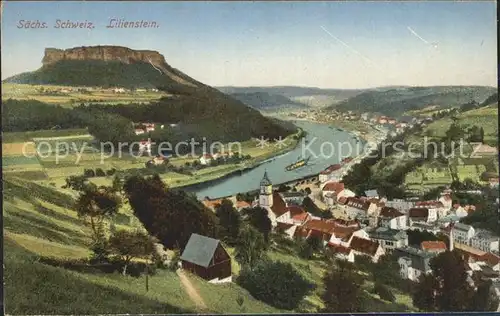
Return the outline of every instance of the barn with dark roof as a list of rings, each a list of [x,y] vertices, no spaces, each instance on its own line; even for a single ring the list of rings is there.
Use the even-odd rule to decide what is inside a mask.
[[[231,259],[229,255],[222,245],[219,240],[200,235],[193,233],[190,238],[180,258],[183,269],[212,282],[218,282],[231,281]]]

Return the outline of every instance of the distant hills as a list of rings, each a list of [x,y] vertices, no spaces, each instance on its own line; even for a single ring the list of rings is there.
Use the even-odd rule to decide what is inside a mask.
[[[138,88],[155,88],[168,92],[170,96],[141,109],[128,107],[121,110],[114,107],[104,111],[112,111],[133,121],[147,121],[171,123],[182,123],[193,126],[190,132],[190,136],[204,137],[209,135],[211,139],[224,140],[243,140],[255,137],[277,138],[291,133],[290,127],[265,117],[258,111],[247,106],[242,102],[196,80],[169,65],[161,54],[154,51],[136,50],[119,46],[93,46],[91,47],[78,47],[64,50],[51,48],[46,49],[41,68],[35,71],[24,73],[7,78],[4,82],[31,84],[45,84],[71,86],[88,86]]]
[[[356,95],[365,90],[335,89],[324,89],[312,87],[283,86],[263,87],[240,87],[224,86],[222,87],[217,87],[217,89],[240,100],[245,103],[257,109],[266,110],[277,108],[294,108],[317,107],[324,107]]]
[[[279,94],[271,94],[267,92],[251,92],[247,93],[234,93],[228,94],[232,97],[239,100],[247,105],[260,110],[273,110],[285,108],[292,109],[297,109],[308,108],[305,104],[291,100],[291,99]]]
[[[417,110],[432,106],[436,106],[436,108],[447,108],[461,105],[473,101],[481,103],[497,91],[495,88],[484,86],[432,86],[430,87],[404,87],[384,89],[377,89],[366,91],[337,103],[330,106],[329,108],[344,111],[352,110],[359,113],[366,112],[376,112],[392,116],[397,116],[409,111]]]

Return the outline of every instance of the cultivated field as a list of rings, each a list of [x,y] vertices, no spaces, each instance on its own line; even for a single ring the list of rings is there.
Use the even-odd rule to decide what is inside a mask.
[[[461,113],[457,116],[459,125],[467,125],[471,127],[474,125],[484,128],[485,142],[492,145],[497,144],[498,140],[498,105],[496,104],[489,106],[475,109]],[[431,123],[425,128],[423,133],[435,137],[444,137],[446,132],[449,128],[453,121],[451,118],[444,118]]]
[[[89,90],[89,87],[77,87],[46,85],[32,85],[24,84],[2,83],[2,100],[11,99],[23,100],[32,99],[51,104],[57,104],[63,106],[73,106],[82,103],[104,103],[108,104],[119,103],[146,103],[169,95],[163,92],[150,92],[146,91],[118,93],[95,87]],[[83,93],[81,89],[88,91]]]

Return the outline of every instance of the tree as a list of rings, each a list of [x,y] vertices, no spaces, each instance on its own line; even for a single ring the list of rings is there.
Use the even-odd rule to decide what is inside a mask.
[[[253,297],[275,307],[283,309],[291,310],[297,307],[302,299],[311,291],[314,289],[314,285],[304,278],[290,263],[267,261],[260,261],[254,268],[244,267],[237,279],[237,283],[250,292]]]
[[[356,274],[352,264],[342,261],[338,261],[336,266],[324,276],[323,281],[325,289],[322,297],[325,307],[324,312],[332,313],[335,312],[354,312],[362,310],[362,281]]]
[[[446,251],[431,259],[430,266],[432,273],[428,275],[423,275],[420,279],[413,296],[414,305],[421,309],[429,311],[466,311],[470,309],[471,304],[471,300],[474,294],[474,290],[468,282],[464,259],[458,251]]]
[[[95,177],[96,175],[94,170],[92,169],[84,169],[84,176],[88,178]]]
[[[310,259],[313,257],[314,251],[310,243],[307,242],[307,240],[303,240],[301,239],[297,241],[298,255],[302,258],[306,259]]]
[[[127,268],[133,258],[144,257],[152,255],[154,252],[154,240],[146,233],[139,231],[135,231],[119,230],[110,236],[109,243],[111,253],[120,256],[124,264],[122,274],[126,275]]]
[[[420,247],[421,243],[424,241],[435,241],[439,240],[436,235],[432,234],[431,232],[425,231],[412,230],[408,230],[407,232],[408,238],[408,244],[413,246]]]
[[[376,282],[373,289],[374,293],[378,294],[380,298],[387,301],[394,302],[396,298],[389,288],[385,285],[379,282]]]
[[[127,179],[124,185],[124,190],[134,213],[151,235],[159,239],[162,244],[169,249],[183,249],[193,232],[205,236],[217,238],[219,231],[219,225],[217,216],[210,210],[203,205],[194,195],[181,190],[169,189],[162,181],[157,174],[148,179],[138,176],[134,176]]]
[[[484,143],[484,131],[483,127],[480,127],[479,136],[479,141],[482,143]]]
[[[320,251],[323,247],[323,239],[316,235],[313,235],[306,239],[306,243],[310,246],[314,253],[315,252]]]
[[[423,311],[429,311],[427,312],[435,311],[435,303],[436,295],[434,290],[437,286],[435,283],[437,282],[432,275],[428,274],[424,274],[420,276],[412,294],[412,297],[414,306]]]
[[[70,188],[77,191],[82,191],[96,189],[96,186],[92,183],[89,182],[87,178],[83,175],[79,176],[69,176],[69,177],[65,179],[66,183],[66,185],[62,187],[65,188]]]
[[[219,223],[221,227],[221,237],[229,244],[234,244],[237,240],[242,220],[241,221],[241,216],[238,211],[234,208],[233,204],[229,199],[224,199],[221,203],[215,207],[216,216],[219,218]]]
[[[492,290],[492,280],[481,280],[477,287],[477,289],[473,297],[471,302],[471,306],[469,310],[474,311],[496,311],[498,307],[499,302],[497,297]]]
[[[123,187],[123,181],[121,177],[117,175],[115,175],[112,182],[112,187],[115,192],[117,192],[122,193]]]
[[[249,209],[245,210],[247,216],[247,220],[249,224],[255,228],[261,233],[263,234],[266,245],[269,241],[269,235],[272,229],[272,224],[269,218],[267,210],[261,207],[256,207]]]
[[[377,262],[371,265],[372,269],[372,274],[374,282],[384,284],[384,285],[395,286],[397,282],[401,280],[399,273],[399,267],[396,258],[391,254],[386,254],[381,256]]]
[[[259,260],[263,258],[267,246],[262,234],[252,226],[244,226],[240,231],[239,237],[237,242],[235,246],[235,257],[238,262],[242,265],[246,265],[252,268]]]
[[[117,214],[122,204],[121,198],[116,194],[112,188],[108,187],[103,187],[93,190],[86,190],[81,193],[75,204],[75,209],[79,217],[90,220],[95,242],[102,239],[102,225],[104,220]]]

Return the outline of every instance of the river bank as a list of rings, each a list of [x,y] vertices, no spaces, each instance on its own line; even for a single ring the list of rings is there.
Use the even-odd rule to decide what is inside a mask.
[[[347,156],[340,151],[333,150],[330,154],[325,155],[321,154],[325,148],[330,146],[324,146],[326,144],[331,146],[343,144],[350,144],[349,147],[354,148],[355,152],[348,155],[349,156],[355,157],[362,153],[360,147],[362,147],[358,137],[349,132],[336,130],[327,124],[314,122],[293,120],[294,124],[303,129],[307,135],[300,144],[295,149],[258,164],[239,169],[218,178],[181,187],[183,189],[195,193],[199,199],[203,199],[208,196],[211,199],[257,190],[263,175],[266,170],[270,178],[274,185],[278,185],[284,183],[288,183],[295,180],[316,175],[330,165],[338,163]],[[285,167],[297,161],[298,157],[308,157],[312,156],[309,162],[306,166],[290,171],[285,170]]]

